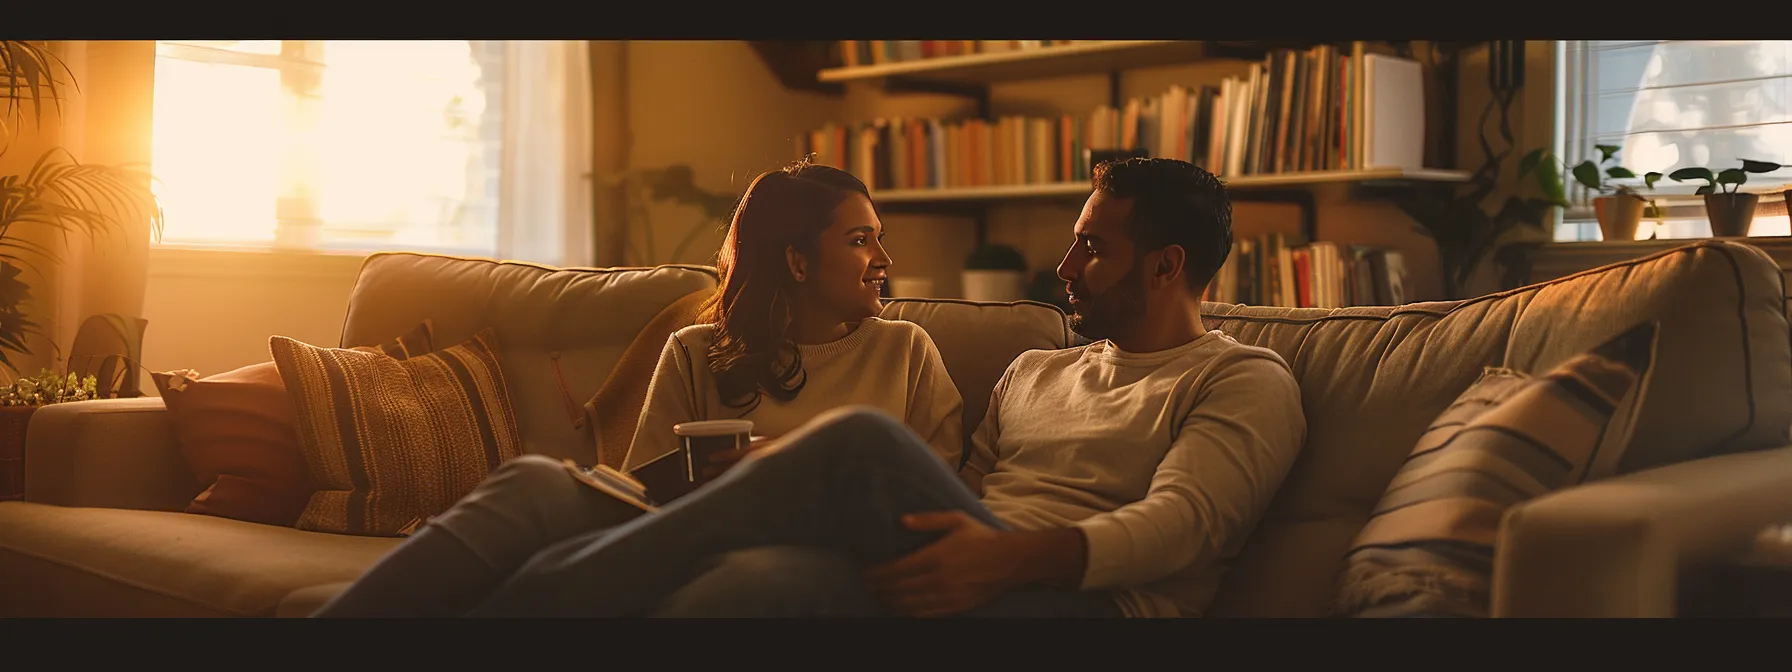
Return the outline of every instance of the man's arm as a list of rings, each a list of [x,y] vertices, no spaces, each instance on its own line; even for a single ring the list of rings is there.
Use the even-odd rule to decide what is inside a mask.
[[[1204,383],[1142,500],[1076,523],[1087,541],[1086,563],[1079,587],[1086,590],[1133,587],[1161,579],[1187,567],[1215,562],[1231,544],[1250,534],[1284,480],[1304,442],[1307,428],[1298,385],[1280,360],[1254,355],[1217,364]]]

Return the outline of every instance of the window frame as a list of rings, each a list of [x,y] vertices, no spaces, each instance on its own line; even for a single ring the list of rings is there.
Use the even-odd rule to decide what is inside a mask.
[[[1555,44],[1555,119],[1552,150],[1570,166],[1590,158],[1598,158],[1594,155],[1596,99],[1599,93],[1596,80],[1597,52],[1664,44],[1676,40],[1635,40],[1609,45],[1592,45],[1590,40],[1557,40]],[[1664,177],[1650,190],[1642,190],[1655,200],[1667,220],[1700,219],[1705,217],[1703,200],[1695,194],[1701,182],[1675,182]],[[1568,178],[1567,193],[1571,207],[1555,210],[1553,230],[1565,224],[1596,228],[1597,220],[1591,201],[1599,194]],[[1792,177],[1751,175],[1747,191],[1771,191],[1777,189],[1792,189]],[[1642,189],[1644,180],[1640,177],[1612,181],[1617,183]],[[1700,83],[1716,84],[1765,78],[1743,78]],[[1758,189],[1762,185],[1769,185],[1769,189]],[[1776,77],[1792,79],[1792,75]]]
[[[321,168],[305,141],[293,142],[281,159],[278,194],[274,206],[274,238],[268,242],[208,241],[204,239],[175,239],[157,243],[169,247],[334,254],[361,254],[402,249],[415,252],[491,256],[496,249],[408,243],[401,248],[379,245],[363,247],[350,242],[324,240],[325,223],[317,197],[322,191]],[[280,40],[280,54],[252,53],[208,45],[204,41],[156,40],[156,57],[206,64],[238,66],[273,70],[279,72],[285,123],[295,140],[317,132],[323,98],[321,89],[327,65],[324,56],[327,40]]]

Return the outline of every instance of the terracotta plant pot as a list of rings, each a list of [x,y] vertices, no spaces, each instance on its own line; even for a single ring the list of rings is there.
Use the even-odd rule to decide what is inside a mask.
[[[1635,240],[1647,201],[1631,194],[1612,196],[1603,196],[1595,198],[1593,204],[1604,241],[1626,242]]]
[[[23,494],[23,471],[24,443],[29,420],[39,407],[35,406],[0,406],[0,501],[19,499]]]
[[[1759,195],[1750,193],[1706,194],[1704,199],[1712,237],[1747,237],[1759,200]]]

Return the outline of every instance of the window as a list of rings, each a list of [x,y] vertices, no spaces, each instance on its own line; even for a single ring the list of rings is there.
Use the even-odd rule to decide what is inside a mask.
[[[1562,104],[1562,155],[1571,165],[1589,156],[1596,144],[1618,145],[1623,164],[1640,175],[1653,170],[1665,174],[1684,167],[1736,168],[1744,158],[1792,164],[1792,41],[1574,41],[1564,43],[1558,55],[1562,62],[1558,93]],[[1678,183],[1664,178],[1655,186],[1655,200],[1665,208],[1660,238],[1692,238],[1710,235],[1701,200],[1691,194],[1700,183]],[[1750,235],[1788,235],[1790,225],[1777,196],[1783,184],[1792,183],[1792,170],[1750,175],[1742,191],[1766,193]],[[1567,211],[1554,236],[1559,240],[1599,240],[1599,230],[1584,193],[1579,195],[1580,206]]]
[[[157,49],[151,169],[167,214],[163,243],[234,247],[354,251],[404,249],[490,256],[497,251],[505,49],[503,43],[479,41],[162,41]]]

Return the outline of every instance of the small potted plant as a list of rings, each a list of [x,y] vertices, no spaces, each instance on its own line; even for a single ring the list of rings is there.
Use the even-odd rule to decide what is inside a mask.
[[[1712,237],[1743,237],[1747,235],[1759,202],[1759,194],[1738,192],[1739,187],[1747,182],[1748,173],[1768,173],[1780,168],[1778,163],[1742,160],[1743,167],[1715,171],[1705,167],[1689,167],[1673,171],[1667,177],[1680,182],[1697,180],[1704,181],[1706,185],[1699,187],[1695,194],[1703,196]]]
[[[1518,172],[1521,179],[1534,172],[1539,184],[1560,205],[1567,204],[1561,176],[1564,168],[1581,185],[1599,194],[1593,200],[1594,210],[1605,241],[1634,241],[1643,217],[1660,217],[1654,202],[1638,193],[1636,189],[1617,180],[1637,178],[1636,172],[1622,166],[1618,158],[1620,147],[1612,145],[1594,145],[1600,154],[1599,160],[1587,159],[1570,168],[1552,153],[1542,149],[1534,150],[1521,159]],[[1644,188],[1652,190],[1663,174],[1651,171],[1643,176]]]
[[[20,496],[20,483],[24,444],[30,419],[34,412],[43,405],[100,398],[97,377],[90,375],[82,378],[73,373],[64,376],[46,370],[36,376],[18,378],[8,385],[0,388],[0,500],[15,499]]]
[[[992,301],[1005,302],[1025,299],[1027,295],[1027,284],[1026,277],[1027,265],[1024,255],[1013,246],[998,244],[984,244],[973,250],[966,260],[962,278],[965,298],[974,301]]]

